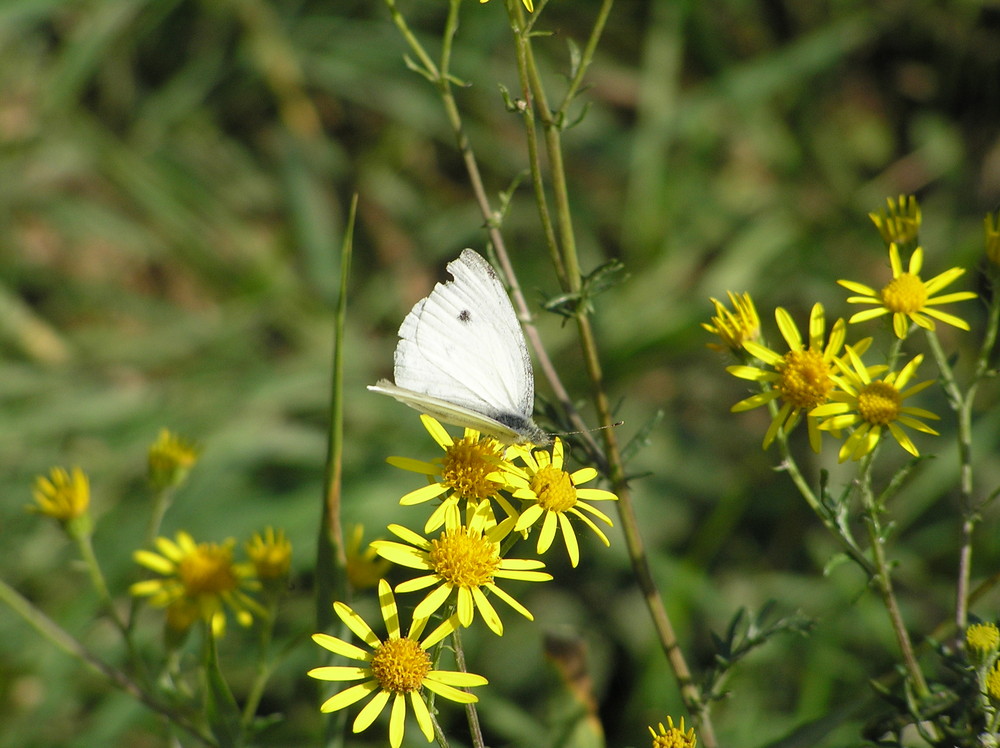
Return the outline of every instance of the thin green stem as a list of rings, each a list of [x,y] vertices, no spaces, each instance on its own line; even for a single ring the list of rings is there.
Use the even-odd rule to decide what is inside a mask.
[[[571,290],[571,282],[567,276],[546,193],[535,115],[536,109],[545,112],[544,89],[533,84],[531,72],[534,69],[529,38],[523,25],[523,14],[515,0],[508,0],[508,10],[512,27],[522,100],[517,105],[524,124],[532,187],[544,239],[560,285],[566,291]],[[543,98],[535,103],[535,94]]]
[[[215,739],[201,727],[193,723],[186,717],[163,704],[126,674],[102,660],[4,581],[0,579],[0,599],[42,636],[58,648],[87,665],[105,678],[114,686],[157,713],[207,746],[217,746]]]
[[[570,81],[561,103],[555,113],[555,122],[564,123],[570,106],[575,99],[584,80],[612,9],[615,0],[604,0],[599,8],[592,30],[584,47],[578,64],[573,76]]]
[[[900,648],[906,670],[915,692],[919,698],[926,698],[930,692],[914,653],[911,641],[902,618],[891,580],[891,572],[885,551],[884,529],[882,528],[879,514],[880,510],[876,504],[872,489],[871,468],[873,462],[871,453],[863,459],[859,472],[859,489],[866,516],[873,559],[876,570],[873,580],[876,584],[888,613],[893,630]]]
[[[144,662],[135,648],[130,625],[131,615],[128,621],[122,619],[118,612],[97,558],[93,549],[91,532],[73,533],[82,559],[88,570],[91,582],[97,593],[105,610],[115,626],[119,630],[128,653],[129,660],[135,672],[144,682],[148,682],[148,673]],[[134,598],[129,605],[135,604]]]
[[[345,331],[348,292],[353,245],[353,234],[357,209],[358,197],[353,195],[341,248],[340,288],[335,317],[335,334],[331,378],[330,412],[327,453],[325,463],[324,490],[320,524],[317,541],[317,604],[316,613],[318,629],[325,630],[333,621],[332,603],[335,598],[347,602],[349,592],[346,577],[347,560],[344,545],[341,505],[343,437],[343,364],[345,353]]]
[[[217,643],[211,620],[204,618],[201,622],[201,631],[203,639],[202,660],[202,677],[204,682],[205,710],[214,734],[219,742],[220,748],[237,748],[243,744],[242,727],[239,709],[232,691],[222,673],[218,653]]]
[[[589,319],[581,305],[575,318],[582,353],[603,437],[607,476],[619,498],[617,506],[634,575],[641,590],[659,640],[679,686],[685,705],[699,726],[699,734],[706,748],[713,748],[717,744],[709,714],[709,705],[694,682],[659,590],[653,578],[635,512],[615,431],[612,427],[614,420],[604,386],[604,379],[596,337]],[[508,0],[507,6],[517,52],[518,69],[527,110],[524,119],[536,199],[544,226],[547,212],[533,112],[537,113],[543,125],[551,186],[558,229],[558,249],[547,233],[547,239],[557,273],[565,291],[578,292],[582,285],[562,150],[561,131],[564,121],[564,112],[555,117],[549,108],[544,87],[531,50],[531,37],[525,30],[522,11],[517,0]],[[605,0],[587,46],[590,54],[585,60],[588,65],[614,0]],[[586,64],[577,69],[577,86],[586,70]],[[572,99],[575,87],[564,102],[564,108]]]
[[[971,578],[973,534],[978,518],[972,499],[973,483],[972,450],[971,409],[978,384],[975,380],[964,394],[958,385],[952,368],[947,360],[937,336],[933,331],[928,331],[926,336],[939,370],[940,380],[956,415],[957,425],[956,433],[959,462],[959,506],[962,518],[959,537],[958,564],[955,597],[955,622],[959,632],[965,629],[968,613],[968,592]]]
[[[75,536],[78,549],[90,576],[91,582],[101,601],[102,605],[113,622],[122,634],[132,654],[131,637],[126,623],[119,616],[99,563],[93,550],[92,535],[88,532]]]
[[[392,19],[412,52],[416,55],[424,69],[422,73],[434,81],[441,78],[436,65],[412,32],[396,5],[395,0],[385,0]]]
[[[466,713],[474,748],[485,748],[485,743],[482,732],[475,703],[465,704]],[[464,673],[468,673],[465,659],[464,650],[461,640],[460,632],[457,628],[452,635],[457,666],[460,671]]]
[[[450,73],[434,64],[395,6],[394,0],[386,0],[394,22],[412,51],[425,67],[420,72],[432,82],[439,92],[448,122],[454,133],[458,150],[466,170],[475,200],[482,216],[489,239],[494,248],[526,337],[534,352],[540,369],[564,412],[568,414],[573,426],[580,431],[592,454],[599,458],[601,452],[575,407],[574,403],[549,357],[536,327],[532,321],[532,315],[510,261],[498,219],[487,195],[475,155],[465,131],[462,118],[451,90]],[[446,28],[457,28],[450,20]]]
[[[174,487],[164,487],[156,490],[153,499],[153,506],[147,526],[146,539],[146,547],[153,547],[155,541],[159,534],[162,521],[172,502],[174,491]]]
[[[817,497],[801,472],[788,446],[787,436],[780,432],[776,439],[782,458],[781,469],[787,472],[800,494],[824,525],[837,540],[849,557],[865,571],[869,578],[876,576],[876,569],[858,545],[848,528],[841,525],[833,515]],[[773,418],[776,414],[777,410],[773,400],[768,404]]]
[[[269,656],[280,598],[280,593],[274,590],[267,590],[267,614],[263,617],[258,636],[258,645],[256,666],[254,679],[243,706],[241,724],[244,732],[248,731],[251,727],[268,681],[273,671],[273,663]]]
[[[972,545],[974,529],[979,519],[979,507],[973,496],[972,433],[972,411],[979,384],[988,373],[990,360],[996,341],[1000,317],[1000,289],[994,282],[987,317],[987,322],[971,381],[964,393],[956,380],[953,368],[943,350],[937,335],[933,330],[926,331],[926,337],[940,374],[940,379],[956,416],[960,476],[959,506],[962,517],[959,541],[959,552],[956,588],[955,621],[959,631],[964,630],[967,623],[972,561]]]

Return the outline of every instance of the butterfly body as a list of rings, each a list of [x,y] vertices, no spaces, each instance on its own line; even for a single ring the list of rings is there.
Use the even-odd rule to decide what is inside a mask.
[[[533,423],[534,383],[530,358],[521,328],[506,291],[491,265],[476,252],[466,249],[446,267],[455,280],[437,284],[429,296],[416,303],[402,323],[394,359],[394,383],[383,379],[368,389],[394,398],[421,412],[453,425],[475,429],[506,443],[549,443],[548,436]]]

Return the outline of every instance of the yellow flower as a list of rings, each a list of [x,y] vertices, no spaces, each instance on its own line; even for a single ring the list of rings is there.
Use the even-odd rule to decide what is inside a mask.
[[[149,597],[152,605],[165,608],[184,600],[176,610],[190,614],[189,602],[197,608],[199,618],[211,624],[213,632],[219,635],[224,631],[226,607],[232,611],[241,625],[249,626],[254,615],[265,615],[264,609],[243,590],[254,591],[260,588],[252,564],[235,564],[232,559],[232,550],[235,542],[231,539],[222,544],[210,543],[196,544],[188,532],[177,532],[176,541],[161,536],[154,542],[160,554],[138,549],[133,555],[135,562],[162,575],[165,578],[140,581],[130,586],[130,594],[140,597]]]
[[[718,299],[710,298],[716,310],[709,323],[702,323],[702,327],[709,332],[718,336],[722,343],[707,343],[708,348],[719,351],[731,350],[738,353],[742,348],[745,340],[758,341],[760,336],[760,321],[753,300],[748,292],[740,295],[728,290],[727,294],[734,311],[729,311]]]
[[[190,469],[196,462],[200,453],[200,446],[177,435],[163,428],[159,434],[157,440],[150,448],[148,454],[148,478],[152,486],[158,490],[174,487],[182,483]]]
[[[391,567],[391,563],[378,557],[375,549],[368,545],[363,545],[364,526],[356,523],[351,529],[346,544],[345,550],[348,580],[353,590],[363,590],[375,587],[381,579],[385,577]]]
[[[922,219],[920,207],[915,196],[900,195],[897,202],[891,198],[887,199],[888,211],[875,212],[869,213],[869,217],[875,225],[887,246],[894,244],[905,246],[913,246],[917,243]]]
[[[434,440],[445,452],[444,456],[428,462],[402,457],[390,457],[387,461],[396,467],[428,476],[430,483],[401,497],[400,504],[406,506],[415,505],[437,498],[442,498],[442,502],[429,517],[424,528],[425,533],[433,532],[449,522],[460,523],[460,502],[464,500],[474,506],[485,500],[491,499],[497,502],[508,516],[517,518],[517,511],[499,492],[500,485],[491,478],[508,463],[504,459],[507,448],[495,439],[482,436],[474,429],[466,428],[462,439],[455,441],[439,422],[431,416],[421,415],[423,425]]]
[[[934,294],[956,280],[966,272],[963,268],[954,267],[927,281],[922,281],[919,274],[923,264],[923,250],[918,246],[911,255],[907,271],[903,271],[899,250],[896,244],[890,244],[889,249],[893,280],[879,291],[861,283],[845,280],[837,280],[841,286],[859,295],[848,297],[848,303],[875,304],[875,308],[856,313],[848,321],[853,324],[891,313],[893,317],[893,328],[897,338],[906,338],[910,321],[928,330],[935,330],[933,318],[964,330],[970,330],[969,325],[962,319],[934,308],[939,305],[975,298],[976,294],[972,292],[957,292],[934,298]]]
[[[902,448],[915,456],[919,456],[919,452],[902,428],[904,425],[924,433],[939,434],[917,418],[938,420],[938,416],[924,409],[904,405],[905,400],[932,385],[935,380],[929,380],[905,389],[923,359],[923,355],[917,355],[898,372],[891,372],[880,380],[873,380],[871,369],[864,366],[857,351],[848,345],[847,350],[850,365],[838,360],[841,375],[836,378],[839,389],[830,395],[831,402],[812,410],[809,416],[823,419],[820,429],[835,431],[853,427],[852,431],[841,447],[838,460],[842,462],[849,458],[856,460],[873,451],[886,427]]]
[[[522,0],[524,6],[529,12],[533,12],[534,8],[533,7],[533,0]],[[484,4],[490,0],[480,0],[480,4]]]
[[[681,717],[679,727],[675,727],[672,718],[668,716],[668,727],[664,728],[662,723],[658,724],[658,732],[651,727],[648,728],[653,738],[652,748],[696,748],[697,740],[693,727],[684,733],[684,719]]]
[[[36,476],[33,488],[33,496],[37,505],[29,506],[31,510],[48,516],[65,523],[85,515],[89,507],[90,497],[89,481],[87,476],[80,468],[75,467],[69,472],[61,467],[53,467],[50,472],[50,477]]]
[[[257,533],[246,543],[245,548],[248,556],[255,569],[257,577],[263,581],[283,580],[288,575],[291,561],[292,545],[287,539],[284,530],[275,531],[272,527],[268,527],[263,533]]]
[[[970,660],[975,664],[984,664],[994,657],[1000,649],[1000,630],[994,623],[977,623],[971,625],[967,628],[965,637],[966,649]]]
[[[577,567],[579,560],[579,547],[571,517],[580,520],[594,532],[606,547],[610,545],[609,539],[593,521],[591,516],[610,526],[614,523],[610,518],[587,502],[592,501],[617,500],[618,496],[607,490],[577,487],[593,479],[599,474],[593,467],[586,467],[571,473],[564,470],[564,446],[560,439],[556,437],[551,452],[520,447],[514,448],[525,464],[525,469],[510,467],[506,474],[508,485],[513,492],[513,496],[526,504],[514,528],[514,532],[524,532],[541,520],[541,528],[537,544],[537,553],[544,554],[552,544],[557,529],[561,530],[572,566]]]
[[[992,214],[987,214],[984,219],[984,227],[986,251],[987,258],[994,265],[1000,266],[1000,211],[996,215]]]
[[[780,399],[781,405],[764,436],[763,446],[766,450],[780,432],[787,435],[797,425],[800,414],[806,413],[810,446],[816,452],[820,452],[821,442],[818,419],[809,414],[815,407],[826,403],[835,386],[836,361],[846,339],[845,326],[843,319],[837,320],[825,345],[826,326],[824,308],[817,302],[810,312],[808,347],[804,342],[789,313],[781,307],[776,309],[775,316],[779,329],[789,348],[788,352],[782,355],[760,344],[747,340],[744,345],[746,350],[771,369],[742,365],[729,366],[726,370],[736,377],[765,384],[768,388],[732,406],[731,412],[743,412]],[[869,338],[859,342],[855,348],[865,350],[871,342]]]
[[[458,622],[463,626],[470,626],[477,610],[487,626],[498,635],[503,635],[503,624],[486,595],[488,591],[530,620],[534,620],[530,612],[495,583],[499,579],[511,579],[527,581],[549,581],[552,575],[535,570],[545,567],[541,561],[503,558],[500,553],[500,543],[509,533],[513,525],[511,518],[496,525],[488,502],[483,502],[476,509],[467,525],[448,525],[436,540],[430,540],[400,525],[390,525],[388,529],[408,544],[386,541],[376,541],[371,544],[381,556],[399,565],[431,572],[396,586],[396,592],[404,593],[436,586],[416,607],[413,614],[415,618],[428,618],[455,594]]]
[[[991,667],[985,680],[986,692],[990,699],[995,703],[1000,703],[1000,664]]]
[[[427,649],[454,631],[454,623],[449,619],[422,641],[418,639],[428,620],[414,618],[406,637],[402,636],[397,608],[391,589],[384,579],[379,582],[380,607],[388,636],[384,640],[379,638],[365,621],[348,606],[340,602],[334,604],[335,611],[344,624],[368,646],[368,650],[321,632],[312,637],[317,644],[334,653],[360,662],[357,666],[331,666],[314,668],[307,673],[312,678],[329,681],[364,681],[338,693],[324,702],[320,708],[322,712],[329,713],[346,707],[374,694],[355,719],[352,728],[354,733],[361,732],[371,725],[388,703],[392,701],[389,729],[389,743],[392,748],[398,748],[403,741],[407,700],[411,706],[418,725],[429,743],[434,739],[433,723],[425,699],[426,691],[461,704],[475,703],[479,697],[459,689],[484,685],[488,682],[480,675],[463,672],[435,670]]]

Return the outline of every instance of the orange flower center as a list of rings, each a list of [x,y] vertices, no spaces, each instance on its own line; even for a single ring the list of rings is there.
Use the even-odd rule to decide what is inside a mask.
[[[927,293],[925,285],[918,276],[907,272],[902,273],[882,289],[881,294],[882,301],[886,308],[893,312],[905,314],[915,313],[923,309],[927,300]]]
[[[203,595],[214,595],[236,589],[239,583],[232,565],[232,548],[211,543],[201,543],[194,551],[183,558],[178,564],[178,574],[184,586],[186,594],[191,597]]]
[[[498,546],[476,533],[471,533],[464,528],[444,532],[438,539],[431,542],[428,559],[437,574],[455,586],[473,588],[491,582],[500,562]]]
[[[811,409],[826,402],[829,393],[834,385],[829,376],[829,366],[819,351],[811,350],[795,350],[785,354],[779,368],[780,378],[776,386],[784,400],[798,409]]]
[[[563,512],[573,507],[577,501],[576,489],[568,472],[550,466],[546,466],[538,471],[531,479],[531,488],[537,496],[539,504],[545,509],[555,512]]]
[[[885,425],[897,419],[900,413],[901,401],[900,393],[893,385],[878,381],[868,385],[858,394],[858,412],[866,422],[876,425]]]
[[[408,638],[391,638],[380,645],[374,652],[371,663],[371,671],[383,690],[395,693],[406,693],[419,690],[431,667],[431,661],[427,652],[416,642]]]
[[[464,438],[454,442],[447,450],[443,460],[442,483],[450,487],[461,497],[477,502],[495,495],[498,486],[486,477],[496,470],[502,450],[500,444],[492,439],[476,439]]]

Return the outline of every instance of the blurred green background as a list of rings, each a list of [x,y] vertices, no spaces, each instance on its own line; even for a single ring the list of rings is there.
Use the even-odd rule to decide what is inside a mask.
[[[224,0],[6,0],[0,7],[0,482],[0,574],[95,650],[117,662],[122,654],[58,528],[24,511],[33,477],[55,465],[81,465],[91,475],[98,526],[94,542],[114,590],[137,578],[131,554],[141,541],[148,511],[144,452],[164,425],[204,444],[204,456],[167,517],[164,532],[187,529],[199,540],[241,539],[269,524],[286,528],[295,546],[295,590],[278,628],[281,640],[303,642],[280,666],[261,711],[287,717],[260,737],[265,746],[318,744],[317,688],[303,673],[322,658],[309,642],[314,549],[323,468],[339,246],[351,193],[360,197],[346,336],[345,516],[376,536],[390,520],[419,528],[424,514],[395,504],[416,479],[384,464],[391,453],[430,459],[438,453],[412,412],[363,388],[390,372],[397,325],[463,246],[485,249],[485,236],[435,91],[403,65],[404,47],[381,2]],[[710,631],[722,632],[736,608],[775,600],[818,619],[811,638],[777,638],[742,665],[714,719],[724,746],[764,746],[802,723],[849,708],[896,653],[884,613],[858,573],[844,565],[822,576],[835,547],[760,445],[766,414],[728,414],[747,387],[723,372],[724,359],[705,348],[709,297],[750,290],[773,341],[772,307],[784,304],[804,326],[809,306],[821,300],[832,318],[849,315],[838,276],[881,286],[887,277],[885,249],[865,214],[902,192],[921,196],[928,276],[958,264],[971,270],[953,289],[981,289],[982,215],[1000,204],[1000,3],[968,2],[621,1],[616,5],[587,82],[588,116],[563,138],[584,268],[619,257],[631,276],[596,303],[608,387],[629,439],[656,408],[666,414],[632,464],[635,497],[657,577],[695,670],[711,659]],[[560,723],[570,705],[541,646],[544,631],[582,636],[609,746],[647,745],[646,725],[684,712],[630,575],[621,537],[613,533],[610,551],[586,539],[580,568],[571,570],[558,551],[546,557],[557,582],[511,589],[537,616],[534,626],[503,610],[507,635],[470,633],[470,667],[491,679],[480,709],[491,746],[556,745],[544,725]],[[0,615],[0,744],[7,746],[164,745],[161,724],[4,610]],[[918,438],[920,448],[941,457],[925,462],[895,506],[898,572],[905,616],[921,634],[951,614],[957,532],[952,427],[946,417],[940,439]],[[466,2],[452,70],[470,85],[456,94],[492,196],[527,167],[520,118],[505,111],[496,84],[518,88],[503,4]],[[522,283],[535,307],[558,288],[547,265],[531,194],[521,187],[504,227]],[[535,41],[550,92],[561,92],[569,40],[583,43],[598,5],[594,0],[553,0],[539,24],[554,34]],[[982,390],[976,439],[981,496],[1000,483],[995,385]],[[555,317],[540,317],[541,331],[574,396],[588,397],[573,336]],[[432,49],[443,25],[446,3],[401,0],[401,10]],[[223,643],[223,658],[237,691],[249,680],[248,635],[233,629]],[[974,579],[998,570],[997,516],[990,511],[977,538]],[[982,330],[982,305],[968,301],[955,311],[972,322],[972,333],[943,333],[966,365]],[[808,745],[852,746],[870,709]],[[802,454],[811,476],[836,459],[832,444],[822,460]],[[455,742],[462,746],[461,711],[444,707]],[[143,618],[150,649],[157,646],[159,615]],[[999,600],[992,594],[972,611],[993,620]],[[383,745],[378,727],[348,745]],[[946,415],[944,401],[922,403]]]

